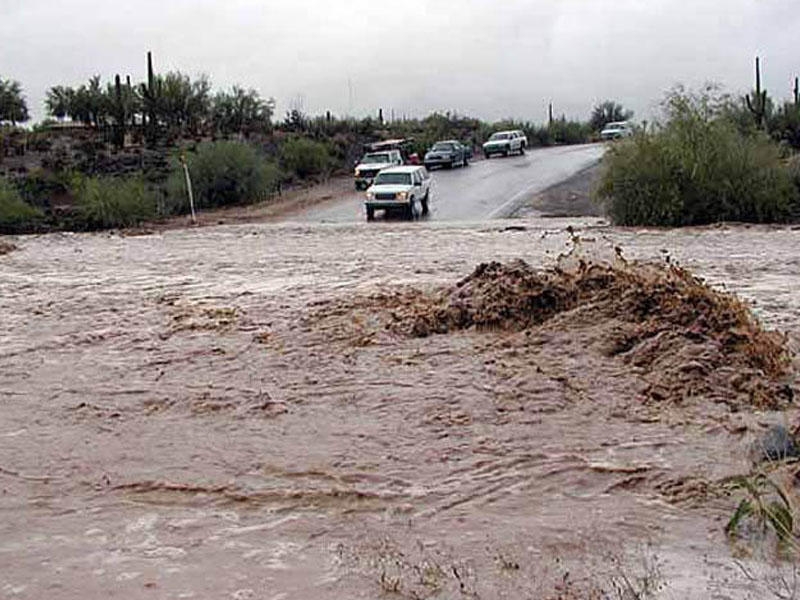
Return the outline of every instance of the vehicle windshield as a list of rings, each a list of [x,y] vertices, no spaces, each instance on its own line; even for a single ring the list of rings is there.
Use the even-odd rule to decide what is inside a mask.
[[[432,149],[434,151],[449,151],[454,150],[454,144],[450,143],[446,143],[441,142],[434,144],[434,145]]]
[[[386,153],[371,153],[364,156],[361,161],[362,164],[387,164],[391,162],[390,154]]]
[[[394,173],[379,173],[374,182],[375,185],[411,185],[411,173]]]
[[[506,133],[495,133],[490,137],[490,141],[501,140],[505,140],[510,138],[510,134]]]

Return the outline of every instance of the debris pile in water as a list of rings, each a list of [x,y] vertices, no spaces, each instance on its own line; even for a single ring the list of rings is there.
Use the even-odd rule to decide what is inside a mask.
[[[0,241],[0,255],[7,254],[17,249],[15,245],[11,243]]]
[[[520,260],[505,264],[496,262],[480,264],[473,273],[453,286],[396,309],[395,318],[411,335],[421,337],[467,329],[517,331],[543,326],[564,330],[592,330],[588,346],[602,339],[601,350],[607,357],[619,357],[643,372],[648,384],[646,395],[653,400],[679,400],[698,395],[711,395],[726,401],[744,400],[760,406],[774,406],[792,398],[793,390],[783,383],[790,370],[790,355],[785,335],[762,328],[745,303],[731,294],[715,290],[684,269],[674,265],[620,262],[613,264],[580,260],[574,267],[537,270]]]

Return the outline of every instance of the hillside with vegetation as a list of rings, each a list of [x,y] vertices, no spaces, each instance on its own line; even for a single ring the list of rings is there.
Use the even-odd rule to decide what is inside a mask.
[[[118,75],[106,83],[97,75],[81,86],[55,85],[48,90],[45,104],[49,119],[25,131],[17,126],[30,117],[20,83],[2,79],[7,108],[0,116],[0,176],[3,182],[0,204],[0,233],[19,233],[60,229],[82,230],[123,227],[149,220],[185,213],[189,210],[183,166],[185,159],[192,180],[198,209],[266,201],[288,187],[312,184],[336,174],[349,173],[360,157],[365,144],[384,139],[411,138],[413,150],[421,154],[438,139],[457,139],[476,148],[497,129],[523,129],[532,147],[590,142],[596,133],[590,123],[552,117],[546,125],[513,120],[490,123],[452,113],[435,113],[423,118],[387,120],[380,109],[370,118],[337,117],[329,112],[315,117],[293,109],[277,120],[274,100],[241,86],[215,91],[208,76],[193,77],[177,71],[158,74],[148,53],[146,81],[135,83]]]

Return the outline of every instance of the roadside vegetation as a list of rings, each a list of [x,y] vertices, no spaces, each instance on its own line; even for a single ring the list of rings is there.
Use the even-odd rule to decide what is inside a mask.
[[[4,179],[0,179],[0,234],[10,234],[17,233],[43,218],[43,213],[38,209],[25,202],[16,188]]]
[[[551,114],[545,124],[507,119],[493,124],[447,111],[422,118],[395,117],[380,110],[365,118],[308,115],[299,110],[289,110],[282,120],[275,118],[275,101],[243,86],[215,90],[208,76],[191,77],[178,71],[158,73],[148,52],[146,80],[137,82],[118,74],[106,82],[98,75],[79,85],[55,85],[47,91],[45,106],[49,119],[26,130],[18,128],[30,115],[21,83],[0,77],[0,176],[6,196],[11,197],[5,231],[34,232],[64,229],[79,230],[130,226],[148,220],[186,213],[190,209],[181,156],[185,156],[193,186],[196,208],[203,209],[270,200],[283,188],[312,184],[337,174],[348,174],[360,158],[365,144],[385,139],[413,138],[413,150],[421,155],[438,139],[456,139],[478,148],[495,130],[520,129],[526,132],[531,147],[592,142],[603,123],[571,120]]]
[[[722,221],[785,222],[797,217],[799,192],[780,147],[762,131],[742,131],[730,116],[736,111],[727,101],[707,92],[696,94],[679,91],[672,92],[665,104],[666,121],[609,149],[598,194],[607,204],[608,213],[616,224],[670,226],[699,225]]]
[[[221,207],[260,201],[265,199],[277,190],[281,179],[281,172],[275,161],[269,161],[250,145],[232,141],[201,143],[194,152],[187,155],[186,159],[192,183],[195,205],[198,209]],[[161,212],[165,215],[186,213],[189,209],[187,188],[183,167],[176,162],[166,183],[166,203]]]
[[[724,221],[764,223],[790,222],[800,219],[800,100],[796,82],[793,102],[786,102],[778,109],[760,85],[760,69],[757,62],[756,87],[752,93],[738,99],[723,93],[713,85],[698,91],[688,91],[679,87],[668,94],[663,104],[663,120],[637,132],[633,137],[612,145],[604,159],[603,172],[596,194],[615,224],[633,226],[678,226],[701,225]]]
[[[72,191],[77,203],[77,215],[82,229],[100,229],[130,227],[138,225],[157,216],[157,201],[156,196],[140,177],[120,178],[92,178],[77,177]]]

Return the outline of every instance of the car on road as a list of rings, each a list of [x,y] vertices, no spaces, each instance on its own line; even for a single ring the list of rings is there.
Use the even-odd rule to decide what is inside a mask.
[[[452,168],[457,165],[460,166],[468,166],[472,153],[471,148],[455,140],[437,141],[425,155],[424,160],[425,167],[429,169],[440,167]]]
[[[528,146],[528,140],[526,134],[521,130],[514,130],[514,131],[521,140],[522,147],[526,149]]]
[[[397,166],[403,165],[403,158],[399,149],[374,152],[369,152],[364,155],[355,169],[355,186],[356,190],[360,190],[368,188],[381,170]]]
[[[366,193],[365,207],[367,221],[373,221],[376,210],[395,211],[401,212],[406,219],[413,220],[420,211],[423,216],[428,213],[429,207],[431,180],[430,175],[424,166],[399,166],[385,169],[379,172]]]
[[[625,121],[619,122],[611,122],[605,125],[600,134],[601,140],[611,140],[629,137],[633,135],[633,129],[629,122]]]
[[[488,141],[483,144],[483,151],[484,155],[487,159],[496,154],[507,156],[515,152],[521,155],[525,153],[525,149],[527,145],[527,139],[521,131],[514,130],[512,131],[503,131],[492,134]]]

